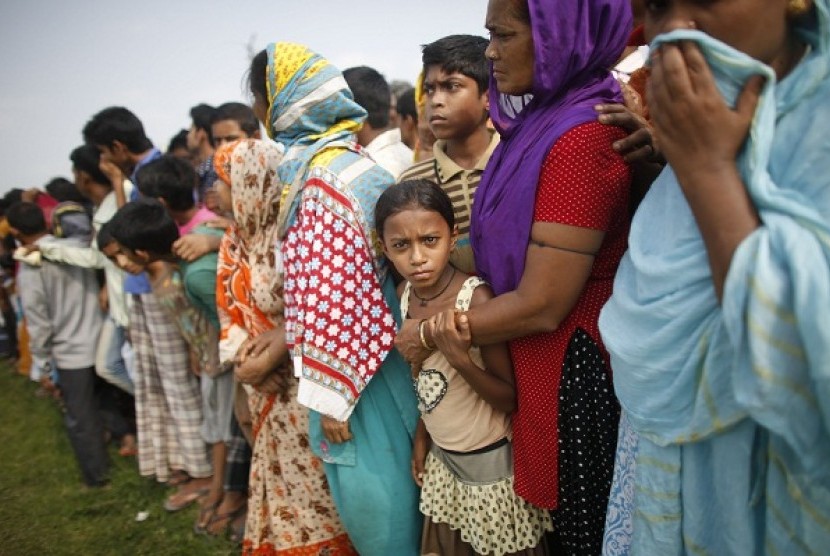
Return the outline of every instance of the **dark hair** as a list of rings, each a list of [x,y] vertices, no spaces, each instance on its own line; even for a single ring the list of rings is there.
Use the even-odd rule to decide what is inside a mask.
[[[253,136],[259,129],[259,123],[252,109],[247,105],[237,102],[229,102],[219,106],[215,111],[212,119],[211,124],[222,121],[232,120],[237,122],[244,133],[249,137]]]
[[[95,238],[98,250],[102,251],[110,244],[116,241],[111,232],[111,220],[104,223],[99,229],[96,234],[96,238]]]
[[[396,110],[400,117],[410,117],[417,121],[418,117],[417,108],[415,98],[415,88],[410,88],[401,94],[397,99]]]
[[[23,190],[19,188],[14,188],[6,193],[3,198],[3,201],[7,208],[14,204],[22,201]]]
[[[136,178],[137,185],[141,193],[147,197],[163,199],[170,210],[179,211],[189,210],[195,206],[194,190],[198,182],[198,177],[192,165],[188,162],[172,155],[165,155],[139,168]]]
[[[110,221],[110,232],[113,238],[125,247],[134,251],[141,250],[164,255],[171,254],[173,244],[179,237],[178,228],[163,205],[157,199],[141,198],[122,206]]]
[[[266,77],[268,60],[267,51],[263,49],[252,58],[250,68],[248,75],[248,84],[250,92],[255,96],[259,96],[267,102],[269,102],[267,90]]]
[[[87,199],[78,191],[74,183],[63,177],[56,177],[49,181],[44,187],[45,191],[56,200],[60,203],[63,202],[74,202],[83,205],[87,204]]]
[[[123,143],[130,152],[138,154],[146,151],[152,148],[152,142],[147,138],[141,121],[128,109],[121,107],[110,107],[101,111],[92,117],[83,128],[83,137],[86,142],[98,146],[112,146],[115,141]]]
[[[182,129],[172,137],[169,143],[167,148],[166,153],[169,154],[173,153],[176,149],[183,149],[187,150],[187,140],[188,130]]]
[[[421,209],[439,213],[446,222],[451,230],[455,227],[455,216],[451,200],[444,190],[432,181],[425,179],[412,179],[403,181],[386,189],[377,200],[375,211],[375,228],[378,236],[383,237],[383,228],[386,220],[397,213],[410,209]]]
[[[377,130],[389,126],[389,113],[391,101],[391,92],[388,84],[382,75],[372,68],[365,66],[360,66],[347,69],[342,73],[353,94],[355,102],[368,112],[367,123]]]
[[[16,202],[7,209],[6,216],[9,225],[25,235],[30,235],[47,232],[47,228],[44,216],[42,210],[35,203],[27,202]]]
[[[194,126],[198,129],[206,131],[210,136],[210,126],[217,109],[207,104],[202,103],[191,108],[189,113]]]
[[[489,86],[489,64],[486,58],[485,51],[488,45],[487,38],[471,35],[451,35],[422,46],[422,58],[424,73],[431,66],[439,66],[445,73],[460,73],[472,79],[477,83],[480,95],[487,91]]]
[[[100,153],[97,148],[90,144],[86,144],[78,147],[73,150],[70,155],[70,159],[73,165],[76,170],[85,172],[96,183],[111,189],[112,185],[109,179],[104,175],[99,166],[100,160]]]

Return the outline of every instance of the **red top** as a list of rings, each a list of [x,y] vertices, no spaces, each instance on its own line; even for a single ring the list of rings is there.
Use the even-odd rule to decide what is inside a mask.
[[[608,357],[597,330],[600,310],[611,294],[614,275],[626,248],[630,221],[628,204],[631,179],[629,167],[611,147],[612,142],[626,136],[622,129],[593,122],[578,126],[561,136],[547,155],[541,171],[536,196],[534,222],[551,222],[606,231],[605,236],[589,277],[575,306],[556,331],[527,337],[510,342],[517,388],[518,405],[513,417],[515,490],[523,498],[540,507],[554,509],[558,503],[558,436],[559,387],[566,350],[577,327],[585,330],[599,346],[608,364]]]

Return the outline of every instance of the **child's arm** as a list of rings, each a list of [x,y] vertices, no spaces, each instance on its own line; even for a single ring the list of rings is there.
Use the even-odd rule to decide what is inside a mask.
[[[469,354],[472,343],[471,333],[467,316],[462,314],[455,317],[454,313],[446,311],[431,317],[434,340],[438,349],[444,354],[448,361],[465,379],[482,398],[495,408],[508,414],[515,410],[516,398],[513,376],[513,367],[507,346],[504,342],[480,347],[485,369],[481,368],[472,361]],[[482,304],[493,297],[492,290],[487,286],[479,286],[473,293],[471,306]]]
[[[425,464],[425,460],[431,446],[431,438],[422,419],[419,418],[416,429],[413,445],[411,464],[411,470],[412,476],[418,487],[423,487],[423,480]]]

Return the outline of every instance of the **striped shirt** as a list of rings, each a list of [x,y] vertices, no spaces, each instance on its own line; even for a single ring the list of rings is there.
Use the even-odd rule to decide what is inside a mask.
[[[398,181],[418,179],[427,179],[436,183],[446,192],[452,201],[456,223],[459,232],[456,247],[450,257],[450,262],[461,271],[470,274],[475,274],[475,265],[469,237],[470,221],[473,197],[487,163],[499,141],[499,134],[492,132],[492,136],[488,148],[472,169],[464,169],[454,162],[446,153],[446,141],[440,140],[436,141],[433,147],[433,158],[418,162],[402,173]]]

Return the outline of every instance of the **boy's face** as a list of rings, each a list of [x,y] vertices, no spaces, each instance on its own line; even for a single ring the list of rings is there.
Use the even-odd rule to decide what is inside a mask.
[[[121,269],[131,274],[139,274],[143,272],[148,261],[144,260],[136,253],[119,244],[117,241],[112,241],[102,248],[102,253]]]
[[[129,151],[124,144],[119,141],[114,141],[112,145],[96,145],[100,153],[100,158],[102,162],[110,162],[114,164],[125,174],[129,174],[132,166],[132,162],[129,155]]]
[[[418,124],[417,119],[411,116],[405,115],[399,113],[399,125],[398,125],[401,135],[402,142],[411,149],[415,149],[418,136]]]
[[[92,180],[87,172],[74,167],[72,168],[73,180],[78,191],[86,198],[91,198],[91,186]]]
[[[480,91],[475,80],[461,73],[446,73],[439,65],[428,66],[424,79],[424,90],[426,98],[425,114],[430,128],[437,139],[448,140],[462,140],[473,134],[480,126],[485,125],[489,105],[487,91]]]

